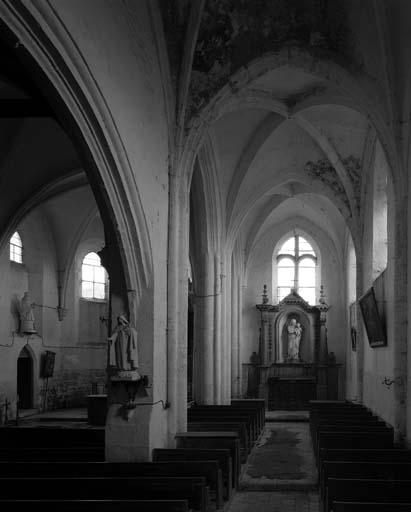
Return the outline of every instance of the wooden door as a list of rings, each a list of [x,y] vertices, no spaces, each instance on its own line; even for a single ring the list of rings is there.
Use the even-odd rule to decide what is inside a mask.
[[[17,361],[17,393],[19,397],[19,409],[27,409],[32,408],[33,398],[33,367],[32,360],[30,356],[26,355],[22,357],[20,356]]]

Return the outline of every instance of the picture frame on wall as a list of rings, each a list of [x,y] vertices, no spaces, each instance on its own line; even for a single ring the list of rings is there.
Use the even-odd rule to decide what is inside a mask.
[[[387,345],[387,341],[384,324],[378,310],[377,302],[375,297],[374,288],[372,287],[359,299],[359,303],[369,342],[369,343],[372,348],[385,346]]]

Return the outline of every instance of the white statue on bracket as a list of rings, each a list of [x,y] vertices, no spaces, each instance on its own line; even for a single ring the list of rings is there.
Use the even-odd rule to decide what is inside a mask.
[[[299,362],[300,360],[299,354],[300,344],[302,332],[302,328],[299,322],[297,322],[296,318],[291,318],[291,319],[287,327],[288,337],[288,346],[287,361],[294,362]]]
[[[26,291],[19,304],[20,324],[20,332],[24,334],[33,334],[37,332],[35,328],[34,320],[35,322],[34,313],[34,303],[31,302],[28,291]]]

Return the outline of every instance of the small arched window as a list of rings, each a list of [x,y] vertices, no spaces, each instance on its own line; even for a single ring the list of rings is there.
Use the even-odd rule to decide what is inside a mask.
[[[314,250],[308,241],[299,235],[294,235],[285,242],[278,251],[276,259],[277,263],[277,297],[278,301],[283,300],[291,291],[294,288],[300,296],[306,300],[309,304],[315,304],[316,298],[316,274],[317,258]]]
[[[23,255],[23,247],[21,238],[18,232],[16,231],[12,236],[10,240],[10,261],[11,261],[22,264],[23,262],[22,253]]]
[[[102,300],[106,299],[107,293],[107,272],[101,264],[100,257],[94,252],[90,252],[83,258],[81,273],[81,298]]]

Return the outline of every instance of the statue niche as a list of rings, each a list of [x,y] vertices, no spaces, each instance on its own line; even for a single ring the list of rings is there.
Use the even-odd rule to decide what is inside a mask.
[[[261,323],[259,341],[259,364],[254,359],[247,364],[243,364],[243,371],[248,380],[247,397],[265,398],[268,409],[307,409],[309,400],[316,399],[338,399],[338,363],[330,361],[328,357],[327,342],[326,315],[329,308],[325,301],[322,287],[318,305],[309,305],[294,289],[279,304],[269,304],[265,286],[262,303],[255,306],[259,310]]]
[[[277,318],[277,325],[275,329],[278,334],[277,338],[279,346],[277,352],[278,356],[275,362],[280,363],[285,362],[290,363],[313,362],[313,346],[310,340],[311,331],[310,326],[310,320],[304,312],[295,310],[289,312],[285,312]]]
[[[261,330],[260,353],[262,364],[267,365],[282,363],[313,363],[317,362],[318,349],[320,344],[320,309],[316,306],[311,306],[294,291],[287,296],[283,301],[275,305],[263,304],[257,306],[261,314]]]

